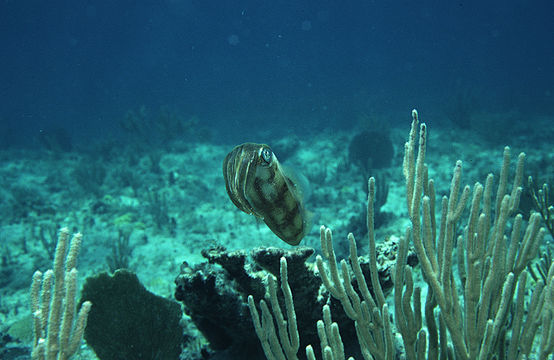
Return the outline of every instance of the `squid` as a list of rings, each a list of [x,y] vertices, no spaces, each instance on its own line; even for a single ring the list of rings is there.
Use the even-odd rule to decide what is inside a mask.
[[[272,232],[285,242],[291,245],[298,245],[302,239],[309,231],[311,227],[311,213],[304,208],[302,191],[294,180],[294,175],[289,171],[285,171],[270,147],[265,144],[245,143],[235,147],[232,151],[227,154],[223,162],[223,173],[227,192],[234,205],[244,212],[262,219]]]

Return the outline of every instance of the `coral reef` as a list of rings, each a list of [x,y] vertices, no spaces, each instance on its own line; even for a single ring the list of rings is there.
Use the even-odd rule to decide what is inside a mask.
[[[393,145],[388,132],[383,130],[364,130],[353,137],[348,146],[348,158],[350,162],[360,167],[367,179],[369,173],[378,169],[386,168],[391,166],[394,153]]]
[[[93,303],[85,333],[85,338],[89,346],[93,348],[99,358],[103,360],[114,359],[152,359],[171,360],[178,359],[183,338],[182,328],[180,324],[181,312],[180,307],[177,303],[153,294],[145,289],[135,274],[127,270],[118,270],[111,276],[105,272],[87,279],[83,288],[81,302],[88,301]]]
[[[329,303],[334,312],[335,320],[344,326],[344,332],[355,340],[355,329],[348,321],[340,305],[321,286],[321,281],[315,270],[314,264],[307,261],[314,252],[311,248],[302,247],[292,250],[286,250],[274,247],[258,247],[248,253],[244,250],[228,251],[221,247],[214,247],[201,252],[207,261],[193,266],[183,263],[181,273],[175,280],[176,286],[175,297],[184,304],[184,311],[208,340],[212,350],[229,358],[260,358],[263,354],[255,334],[248,310],[247,297],[250,293],[257,302],[265,296],[266,276],[279,276],[279,265],[281,256],[287,260],[290,275],[289,284],[294,294],[298,326],[302,332],[302,342],[304,346],[317,339],[317,330],[314,325],[320,316],[320,309],[325,303]],[[391,271],[397,249],[396,239],[390,239],[379,246],[379,281],[387,293],[392,288]],[[360,258],[362,270],[366,274],[370,271],[366,258]],[[413,253],[410,257],[410,264],[418,263]],[[280,303],[284,299],[279,297]]]

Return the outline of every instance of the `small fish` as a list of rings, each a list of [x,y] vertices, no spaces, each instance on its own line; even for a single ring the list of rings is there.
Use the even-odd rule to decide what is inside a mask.
[[[269,228],[280,238],[290,245],[298,245],[303,237],[309,232],[311,214],[305,210],[303,204],[302,193],[297,185],[291,178],[290,174],[286,174],[274,153],[267,144],[246,143],[236,146],[225,158],[223,164],[223,171],[227,192],[233,203],[241,210],[248,214],[252,214],[262,219]]]

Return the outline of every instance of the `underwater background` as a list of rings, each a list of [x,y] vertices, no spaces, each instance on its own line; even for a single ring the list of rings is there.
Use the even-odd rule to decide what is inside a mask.
[[[377,243],[403,236],[409,222],[401,166],[413,107],[429,127],[428,165],[439,195],[447,195],[455,160],[464,160],[463,184],[483,182],[489,172],[499,172],[504,145],[527,154],[525,180],[530,174],[538,185],[554,183],[554,2],[550,1],[229,1],[171,0],[149,1],[1,1],[0,6],[0,359],[29,359],[33,337],[29,289],[34,271],[51,269],[60,227],[84,234],[79,259],[78,302],[85,294],[112,293],[128,285],[82,289],[91,277],[128,268],[129,291],[137,291],[137,305],[121,304],[144,316],[133,318],[118,308],[108,317],[120,319],[121,328],[98,319],[99,332],[115,329],[122,350],[86,332],[75,359],[176,359],[175,348],[183,359],[264,358],[248,317],[216,320],[219,315],[206,301],[215,295],[193,288],[199,295],[177,304],[175,279],[182,274],[214,271],[214,252],[250,251],[260,246],[294,250],[258,219],[239,210],[229,198],[222,169],[224,158],[238,144],[249,142],[268,144],[302,193],[298,195],[309,216],[310,230],[300,244],[320,254],[319,229],[321,223],[334,229],[337,257],[348,257],[347,233],[352,232],[359,240],[366,237],[367,178],[376,177],[379,197],[376,218]],[[526,180],[518,211],[527,219],[535,204]],[[547,233],[540,251],[548,254],[553,245],[552,233]],[[172,319],[157,323],[149,317],[162,313]],[[360,240],[359,253],[367,253],[366,241]],[[238,346],[236,336],[244,337],[253,335]],[[157,336],[174,341],[148,342]],[[140,335],[122,336],[140,327]],[[233,335],[233,323],[244,320]],[[146,350],[133,343],[139,337]],[[140,293],[142,286],[153,294]]]

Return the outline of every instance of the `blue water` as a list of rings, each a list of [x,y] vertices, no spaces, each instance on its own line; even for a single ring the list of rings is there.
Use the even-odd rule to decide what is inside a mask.
[[[325,128],[348,128],[356,125],[355,113],[368,110],[389,115],[390,122],[416,107],[440,123],[445,106],[457,93],[471,92],[483,110],[511,109],[528,114],[551,114],[554,109],[554,4],[551,0],[527,1],[250,1],[163,0],[159,1],[3,1],[0,5],[0,104],[1,133],[4,146],[38,146],[41,132],[61,128],[70,136],[93,142],[122,135],[119,121],[127,111],[144,106],[155,111],[164,105],[186,116],[194,116],[218,138],[224,135],[228,143],[249,140],[253,133],[264,131],[279,134],[315,132]]]
[[[35,270],[52,268],[56,232],[62,225],[85,234],[79,265],[80,282],[107,269],[131,268],[150,291],[172,299],[176,290],[187,289],[191,301],[182,298],[187,314],[185,337],[178,339],[195,358],[207,358],[208,351],[223,359],[229,348],[245,358],[243,350],[258,344],[243,306],[236,305],[259,287],[251,273],[219,272],[217,281],[210,275],[197,284],[195,275],[212,274],[200,252],[204,249],[250,251],[260,245],[288,246],[264,224],[233,206],[236,196],[264,198],[263,213],[252,206],[256,215],[292,220],[285,227],[314,224],[301,243],[321,251],[318,229],[321,223],[334,229],[337,259],[348,256],[347,232],[355,233],[361,255],[367,253],[366,185],[369,175],[376,178],[375,226],[379,245],[404,234],[407,221],[405,183],[400,171],[402,152],[414,107],[429,126],[427,163],[430,177],[436,179],[437,200],[446,193],[456,159],[464,159],[463,185],[485,180],[490,171],[498,173],[503,145],[512,145],[512,170],[520,150],[529,154],[524,176],[533,175],[537,185],[554,184],[554,0],[457,1],[445,0],[217,0],[0,0],[0,311],[0,359],[28,358],[33,308],[29,307],[29,286]],[[239,172],[232,166],[224,174],[236,183],[233,193],[225,183],[221,165],[227,153],[243,142],[268,143],[284,166],[273,165],[281,182],[243,155]],[[312,299],[324,297],[300,275],[302,291],[292,285],[299,316],[302,342],[315,332]],[[127,336],[160,351],[157,339],[167,335],[128,306],[115,321],[128,317],[139,321],[133,329],[154,331],[156,336]],[[528,186],[521,197],[518,210],[527,218],[535,207]],[[388,244],[378,258],[383,268],[390,267],[396,246]],[[173,282],[179,272],[191,275],[194,290]],[[543,269],[548,269],[547,249],[552,244],[550,228],[541,252]],[[93,358],[94,341],[87,334],[83,359]],[[346,354],[352,353],[353,328],[351,322]],[[456,233],[466,233],[466,211]],[[132,349],[140,348],[121,342],[120,334],[109,338]],[[101,331],[115,327],[97,318]],[[211,347],[197,336],[196,326],[203,332]],[[264,152],[264,165],[274,156]],[[101,306],[93,301],[92,314]],[[506,339],[513,329],[506,324]],[[244,268],[258,272],[258,265]]]

